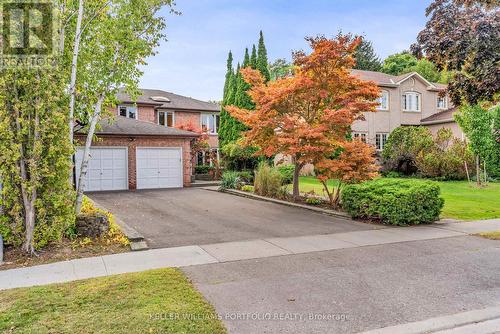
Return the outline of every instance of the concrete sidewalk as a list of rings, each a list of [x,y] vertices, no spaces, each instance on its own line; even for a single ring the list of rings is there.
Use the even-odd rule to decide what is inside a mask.
[[[205,264],[305,253],[348,248],[442,238],[462,236],[475,233],[500,230],[500,218],[486,221],[451,223],[443,223],[423,226],[407,227],[390,227],[376,230],[358,231],[342,233],[282,238],[274,238],[201,245],[157,249],[139,252],[125,253],[73,260],[31,267],[0,271],[0,290],[7,289],[64,282],[89,278],[168,267],[182,267]]]

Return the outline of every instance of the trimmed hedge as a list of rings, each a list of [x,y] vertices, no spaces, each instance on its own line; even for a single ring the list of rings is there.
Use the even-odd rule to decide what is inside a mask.
[[[346,211],[354,218],[358,218],[376,220],[386,224],[406,226],[427,223],[431,223],[439,219],[439,215],[444,204],[444,200],[440,196],[440,189],[438,183],[431,181],[416,180],[408,179],[404,180],[398,179],[379,179],[367,182],[360,184],[346,186],[341,193],[342,207]]]

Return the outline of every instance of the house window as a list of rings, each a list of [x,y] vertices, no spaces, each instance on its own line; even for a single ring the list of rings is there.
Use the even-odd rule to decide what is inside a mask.
[[[219,114],[201,114],[201,127],[203,132],[206,132],[210,134],[217,134],[219,127],[219,123],[220,119]]]
[[[376,149],[382,151],[387,141],[388,135],[387,133],[376,133],[375,141],[376,147]]]
[[[361,133],[355,132],[354,134],[353,132],[353,137],[355,140],[359,140],[364,143],[366,143],[366,133]]]
[[[377,107],[377,110],[388,110],[389,108],[388,106],[389,102],[389,92],[384,90],[383,90],[380,95],[377,101],[379,104]]]
[[[208,151],[197,152],[197,165],[206,165],[213,166],[214,164],[214,159],[218,160],[220,159],[219,152],[218,148],[212,148]]]
[[[438,96],[437,101],[437,108],[440,109],[447,109],[447,101],[446,96]]]
[[[118,107],[119,111],[119,115],[125,117],[135,119],[139,118],[138,117],[137,108],[136,106],[126,105],[121,105]]]
[[[158,124],[161,125],[168,127],[174,127],[174,112],[170,111],[159,111],[158,114]]]
[[[420,109],[421,103],[421,97],[419,93],[413,92],[407,92],[402,95],[402,107],[404,111],[417,112],[419,112],[421,108]]]

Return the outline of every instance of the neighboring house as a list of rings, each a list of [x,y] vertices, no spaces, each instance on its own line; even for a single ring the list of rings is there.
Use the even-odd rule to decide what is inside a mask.
[[[450,128],[456,138],[464,139],[463,134],[458,125],[453,119],[453,114],[456,110],[451,103],[448,96],[442,95],[448,86],[442,84],[429,82],[416,72],[396,76],[378,72],[359,70],[352,70],[352,74],[363,80],[375,82],[381,88],[381,94],[378,100],[377,112],[368,112],[364,113],[365,120],[356,120],[352,126],[352,133],[353,137],[370,144],[374,145],[378,152],[382,151],[390,133],[396,128],[402,126],[427,126],[433,135],[441,128]],[[290,163],[289,158],[278,155],[275,160],[275,164]],[[306,165],[300,173],[307,175],[314,173],[314,166]]]
[[[121,93],[116,96],[121,103],[110,111],[115,116],[101,121],[96,133],[97,140],[92,143],[91,156],[86,183],[86,191],[123,190],[165,188],[175,188],[191,185],[192,165],[198,161],[191,161],[191,142],[203,132],[209,133],[209,144],[214,151],[218,149],[218,131],[220,106],[214,103],[206,102],[159,90],[141,89],[142,95],[133,101],[128,95]],[[84,149],[79,146],[76,156],[76,167],[78,176]],[[205,163],[205,155],[200,155],[198,163]],[[77,134],[76,139],[83,143],[84,137]],[[193,129],[188,131],[182,129]]]
[[[376,113],[365,113],[365,120],[354,122],[352,129],[354,137],[374,145],[378,151],[382,150],[390,133],[397,127],[410,125],[415,126],[421,125],[429,128],[434,135],[440,127],[450,128],[457,138],[463,138],[461,131],[453,119],[453,114],[456,110],[451,103],[448,96],[441,94],[446,90],[446,85],[429,82],[416,72],[395,76],[379,72],[352,70],[354,75],[364,80],[374,82],[381,88],[381,95],[379,99],[379,105]]]

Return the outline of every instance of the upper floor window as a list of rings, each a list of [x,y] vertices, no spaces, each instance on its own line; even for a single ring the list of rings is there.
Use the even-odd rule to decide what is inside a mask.
[[[125,117],[129,118],[136,119],[138,118],[137,107],[132,105],[121,105],[118,107],[119,113],[119,115]]]
[[[377,110],[388,110],[389,108],[389,92],[384,90],[382,90],[380,95],[377,101],[380,104],[377,106]]]
[[[201,127],[203,132],[206,132],[210,134],[217,134],[219,127],[219,123],[220,119],[219,114],[201,114]]]
[[[440,109],[447,109],[447,100],[446,96],[438,96],[437,101],[437,108]]]
[[[388,135],[387,133],[376,133],[375,139],[376,149],[382,151],[387,141]]]
[[[158,124],[161,125],[168,127],[174,127],[174,112],[172,111],[159,111],[158,114]]]
[[[354,132],[353,134],[353,138],[356,140],[360,140],[361,142],[366,143],[366,133]]]
[[[421,97],[419,93],[413,92],[407,92],[402,95],[402,107],[403,111],[407,111],[418,112],[421,110]]]

